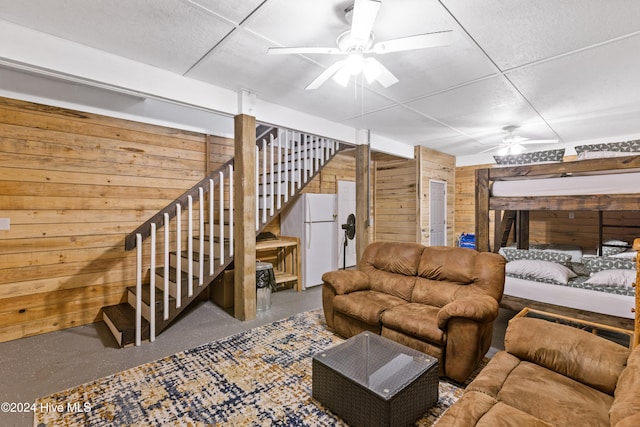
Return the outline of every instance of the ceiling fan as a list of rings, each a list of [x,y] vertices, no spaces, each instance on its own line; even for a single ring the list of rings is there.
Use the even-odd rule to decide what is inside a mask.
[[[345,17],[351,24],[351,29],[340,34],[337,39],[337,47],[272,47],[268,49],[267,54],[330,54],[347,56],[344,60],[337,61],[323,72],[304,89],[309,90],[317,89],[331,77],[342,86],[346,86],[352,76],[362,73],[369,84],[376,81],[386,88],[400,81],[390,71],[371,55],[376,54],[381,54],[448,45],[451,39],[451,30],[441,31],[398,38],[374,43],[374,37],[372,29],[381,5],[381,0],[355,0],[354,4],[345,10]]]
[[[502,128],[508,134],[502,139],[502,143],[496,146],[487,149],[480,152],[483,153],[495,150],[498,150],[498,154],[502,155],[511,154],[521,154],[525,149],[524,145],[533,144],[549,144],[558,142],[558,139],[529,139],[514,134],[514,131],[519,127],[514,125],[510,125]]]

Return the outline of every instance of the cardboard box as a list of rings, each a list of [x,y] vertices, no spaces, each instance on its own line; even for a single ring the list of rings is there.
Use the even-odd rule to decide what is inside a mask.
[[[210,297],[213,302],[223,308],[230,308],[234,306],[234,270],[224,270],[214,281],[211,285],[210,293]]]

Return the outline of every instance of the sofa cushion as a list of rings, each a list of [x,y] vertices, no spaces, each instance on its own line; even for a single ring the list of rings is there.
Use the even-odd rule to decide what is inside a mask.
[[[437,426],[461,426],[492,427],[496,426],[515,427],[527,426],[528,427],[551,427],[552,425],[527,413],[507,405],[486,394],[479,392],[470,391],[465,393],[453,406],[449,408],[442,418],[438,421]]]
[[[638,346],[631,354],[627,362],[627,366],[622,373],[619,378],[615,392],[615,399],[610,411],[611,426],[618,424],[619,422],[623,425],[640,425],[640,346]]]
[[[386,271],[372,269],[372,270],[366,272],[369,277],[369,282],[372,290],[391,295],[402,299],[406,302],[410,301],[413,290],[416,280],[416,276],[406,276],[399,274],[386,272]]]
[[[564,426],[609,425],[608,411],[613,401],[613,397],[589,386],[553,371],[530,362],[523,361],[510,372],[496,398],[504,403],[545,421],[555,426]]]
[[[576,328],[536,318],[516,318],[511,320],[505,336],[505,350],[521,359],[529,361],[559,373],[603,392],[613,395],[620,374],[625,367],[629,352],[627,348],[598,336]]]
[[[359,264],[360,270],[367,271],[371,269],[375,269],[407,276],[416,276],[418,265],[424,246],[414,243],[380,242],[374,242],[367,246]]]
[[[392,329],[417,338],[441,345],[445,343],[445,336],[444,331],[437,327],[436,317],[439,310],[438,307],[427,306],[423,304],[409,303],[396,306],[387,310],[382,313],[382,323],[387,328]]]
[[[424,246],[413,243],[378,242],[368,245],[358,266],[359,270],[365,273],[369,278],[370,289],[396,296],[405,300],[410,301],[417,272],[418,265]]]
[[[435,246],[433,247],[426,247],[421,256],[417,274],[421,277],[434,280],[440,280],[458,283],[459,284],[467,284],[472,282],[476,276],[474,273],[475,269],[476,259],[478,252],[472,249]]]
[[[359,291],[344,295],[336,295],[333,302],[334,310],[341,313],[371,325],[376,325],[380,324],[381,314],[387,309],[402,304],[406,304],[406,300],[387,294],[371,290]]]
[[[430,305],[433,306],[442,307],[455,299],[456,293],[460,288],[459,284],[446,281],[435,280],[418,277],[416,280],[411,297],[411,302]]]

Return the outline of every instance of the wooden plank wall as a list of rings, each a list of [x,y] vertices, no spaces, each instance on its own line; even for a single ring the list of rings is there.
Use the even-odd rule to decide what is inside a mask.
[[[417,226],[418,222],[417,183],[418,166],[416,160],[401,159],[391,156],[377,156],[375,164],[375,223],[375,241],[418,242]]]
[[[532,211],[530,218],[530,243],[545,243],[574,244],[589,250],[595,250],[598,242],[598,212],[584,211],[574,211],[572,219],[568,211]],[[487,167],[491,165],[476,165],[456,168],[455,213],[455,233],[457,237],[464,232],[473,233],[475,228],[475,221],[474,217],[475,207],[474,193],[475,189],[475,169]],[[640,225],[640,211],[632,211],[628,212],[611,212],[605,213],[605,222],[609,224],[631,224]],[[604,239],[619,239],[633,242],[634,237],[640,236],[640,229],[620,229],[613,228],[605,230]],[[493,215],[492,213],[490,235],[491,245],[493,245]],[[574,157],[566,156],[565,161],[574,160]]]
[[[418,232],[419,236],[418,242],[428,246],[430,242],[430,198],[429,194],[430,188],[429,184],[431,180],[443,181],[446,182],[447,199],[447,222],[446,239],[447,245],[453,246],[456,240],[455,231],[455,188],[456,176],[455,157],[430,149],[418,146],[416,149],[416,158],[419,159],[418,169],[418,175],[420,179],[419,226]]]
[[[0,98],[0,217],[11,219],[11,230],[0,232],[0,342],[101,320],[100,308],[125,300],[125,287],[135,284],[135,253],[124,251],[124,236],[203,177],[206,160],[204,135],[59,108]]]

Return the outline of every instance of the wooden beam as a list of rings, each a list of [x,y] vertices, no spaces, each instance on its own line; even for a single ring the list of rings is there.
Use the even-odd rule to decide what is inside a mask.
[[[486,252],[490,251],[489,242],[490,225],[489,210],[489,169],[476,169],[475,196],[475,227],[476,247],[479,252]]]
[[[357,262],[359,262],[366,247],[370,242],[369,223],[370,205],[370,189],[369,185],[370,181],[370,160],[369,145],[363,144],[356,147],[356,248]]]
[[[498,180],[502,178],[515,176],[522,177],[533,177],[541,175],[555,174],[559,176],[563,174],[569,174],[579,172],[586,172],[616,170],[621,169],[636,169],[640,168],[640,155],[620,157],[574,161],[569,161],[560,163],[542,164],[532,164],[507,167],[493,168],[489,168],[489,171],[491,180]],[[627,171],[632,173],[632,170]]]
[[[517,215],[517,219],[516,240],[518,249],[529,249],[529,227],[530,211],[518,211]]]
[[[640,196],[637,194],[614,194],[610,195],[551,196],[539,197],[528,196],[524,197],[491,197],[490,210],[539,210],[552,211],[557,210],[580,211],[597,211],[601,210],[606,211],[637,210],[640,205]]]
[[[255,117],[242,114],[235,116],[234,122],[235,131],[234,150],[234,213],[234,287],[234,316],[241,320],[250,320],[256,318],[256,278],[255,274],[256,262],[256,201],[255,174],[256,156],[255,152],[256,130]]]

